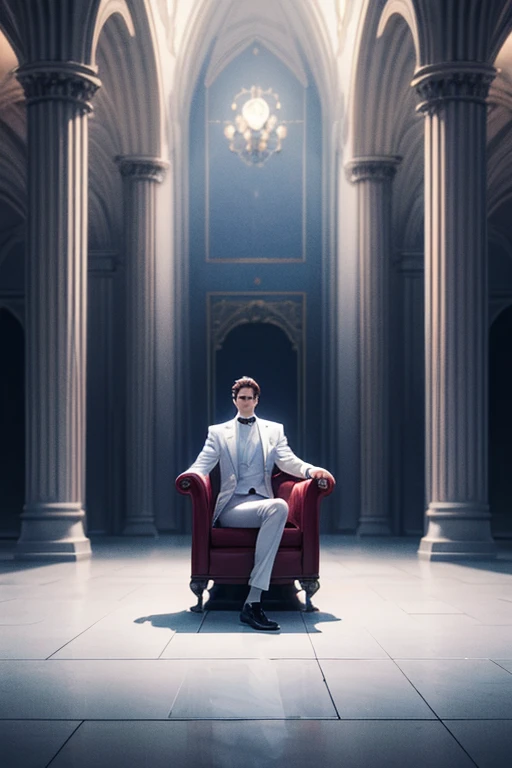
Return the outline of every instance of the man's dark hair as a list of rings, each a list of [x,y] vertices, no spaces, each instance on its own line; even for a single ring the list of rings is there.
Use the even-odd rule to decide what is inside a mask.
[[[260,392],[260,388],[257,382],[253,379],[249,377],[245,376],[235,381],[232,387],[232,396],[235,401],[239,392],[243,388],[252,388],[254,396],[259,398]]]

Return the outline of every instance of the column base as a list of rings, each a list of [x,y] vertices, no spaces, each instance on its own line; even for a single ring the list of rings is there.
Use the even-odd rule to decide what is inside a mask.
[[[477,506],[467,503],[442,503],[438,502],[430,505],[427,514],[429,523],[427,532],[420,542],[418,556],[423,559],[435,560],[480,559],[494,559],[497,554],[497,549],[490,530],[490,517],[488,506]]]
[[[90,558],[92,554],[90,540],[86,537],[80,541],[65,542],[59,541],[27,542],[18,542],[14,557],[15,560],[39,560],[68,561],[77,561]]]
[[[25,506],[22,516],[22,527],[20,537],[17,543],[14,558],[18,560],[41,560],[76,561],[92,557],[90,540],[85,536],[84,526],[85,512],[79,503],[40,503]]]
[[[143,519],[142,520],[132,519],[126,523],[123,529],[123,536],[143,536],[157,538],[158,536],[158,532],[154,524],[151,520]]]
[[[357,536],[391,536],[391,531],[389,523],[386,519],[369,517],[360,520],[357,532]]]

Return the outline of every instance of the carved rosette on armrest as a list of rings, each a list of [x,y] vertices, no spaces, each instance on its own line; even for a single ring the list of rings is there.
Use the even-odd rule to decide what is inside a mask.
[[[211,504],[211,485],[209,477],[193,472],[185,472],[178,476],[175,483],[177,490],[184,495],[191,495],[193,500],[197,496],[202,498],[201,500],[205,502],[209,505]]]

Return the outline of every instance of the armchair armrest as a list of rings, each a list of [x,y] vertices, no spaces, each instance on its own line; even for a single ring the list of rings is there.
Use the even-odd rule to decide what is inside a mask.
[[[289,519],[303,531],[314,515],[318,516],[320,504],[322,498],[331,494],[334,488],[335,483],[327,479],[311,480],[299,480],[294,483],[288,500],[289,506]]]
[[[311,479],[294,483],[289,499],[289,517],[303,532],[303,566],[304,572],[313,576],[318,576],[319,566],[319,516],[321,500],[332,493],[335,483],[328,479]]]
[[[178,493],[191,496],[192,506],[192,543],[191,564],[193,577],[207,577],[209,570],[209,550],[213,511],[213,501],[210,477],[192,472],[187,472],[179,475],[175,483]]]

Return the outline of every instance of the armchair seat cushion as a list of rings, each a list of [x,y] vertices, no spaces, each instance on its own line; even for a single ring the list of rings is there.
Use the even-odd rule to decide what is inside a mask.
[[[254,551],[257,535],[260,529],[250,528],[212,528],[211,533],[211,548],[216,549],[221,548],[225,549],[234,548],[250,548]],[[302,531],[295,527],[284,527],[280,548],[301,548],[303,539]]]
[[[210,553],[210,559],[209,578],[219,583],[235,583],[239,581],[245,584],[254,564],[254,547],[240,548],[212,549]],[[293,548],[285,549],[281,548],[277,553],[272,573],[272,581],[289,581],[301,577],[303,573],[302,550]]]

